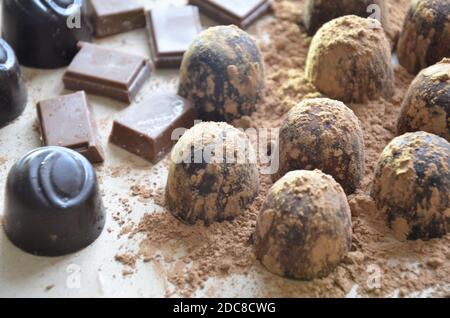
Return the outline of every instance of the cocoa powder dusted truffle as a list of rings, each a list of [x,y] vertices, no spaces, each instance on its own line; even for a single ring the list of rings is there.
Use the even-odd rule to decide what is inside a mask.
[[[218,123],[209,122],[196,125],[182,136],[172,151],[170,158],[169,173],[166,191],[166,204],[174,216],[187,223],[193,224],[198,220],[202,220],[207,224],[217,221],[229,220],[243,213],[256,196],[259,190],[259,173],[254,150],[247,136],[239,130],[225,123]]]
[[[318,170],[313,171],[292,171],[275,183],[270,190],[257,221],[255,240],[256,253],[257,257],[268,270],[276,274],[290,278],[308,280],[328,275],[340,262],[350,249],[352,240],[351,211],[344,192],[340,185],[330,176]]]
[[[369,17],[372,14],[378,15],[384,27],[387,28],[388,22],[388,12],[386,2],[386,0],[342,0],[338,1],[334,0],[308,0],[305,7],[303,19],[303,23],[309,35],[314,35],[322,25],[336,18],[348,15],[356,15],[365,18]]]
[[[411,85],[407,93],[403,102],[401,112],[398,121],[397,130],[399,135],[407,132],[420,131],[424,131],[438,135],[450,141],[450,59],[445,59],[439,63],[421,71]]]
[[[263,59],[259,48],[254,40],[245,32],[234,26],[219,26],[210,28],[199,35],[190,46],[184,56],[181,68],[179,91],[179,95],[191,100],[196,107],[202,119],[217,121],[231,121],[250,114],[255,111],[261,99],[265,84]]]
[[[354,113],[341,102],[324,98],[305,100],[291,110],[283,123],[280,131],[279,146],[279,171],[274,175],[274,179],[278,179],[289,171],[301,169],[311,170],[319,169],[333,176],[345,190],[347,194],[353,193],[359,185],[364,174],[365,164],[363,133],[358,119]]]
[[[385,214],[389,225],[400,239],[430,239],[440,237],[449,232],[450,226],[450,144],[444,139],[435,135],[424,132],[408,133],[394,139],[384,150],[377,165],[372,191],[372,195],[377,205]]]
[[[404,67],[411,73],[415,74],[424,68],[434,64],[446,57],[450,57],[450,0],[413,0],[406,15],[404,24],[398,42],[397,52],[400,64]]]
[[[387,98],[392,97],[394,90],[394,75],[391,60],[391,51],[389,42],[382,28],[373,26],[379,24],[378,20],[362,18],[352,15],[339,18],[326,23],[316,34],[313,39],[308,54],[305,72],[306,78],[321,92],[331,98],[340,100],[344,102],[364,102],[382,97]]]

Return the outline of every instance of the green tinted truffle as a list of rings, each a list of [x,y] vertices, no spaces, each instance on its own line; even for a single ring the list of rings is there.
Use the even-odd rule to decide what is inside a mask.
[[[294,171],[289,173],[273,185],[269,192],[257,221],[255,240],[256,253],[257,257],[268,270],[276,274],[290,278],[308,280],[328,275],[341,261],[351,248],[352,238],[351,213],[344,190],[331,177],[318,170],[314,171]]]
[[[421,71],[409,88],[402,105],[401,112],[398,121],[397,129],[399,135],[407,132],[424,131],[438,135],[450,141],[450,59],[445,59],[439,63]]]
[[[426,67],[434,64],[446,57],[450,57],[450,0],[413,0],[411,4],[406,16],[402,30],[398,42],[397,52],[400,64],[413,74],[417,74],[421,70]]]
[[[255,111],[261,99],[265,84],[263,59],[259,48],[254,40],[245,32],[234,26],[220,26],[210,28],[203,32],[196,38],[188,49],[184,56],[181,68],[179,94],[184,97],[191,100],[197,109],[201,118],[205,120],[222,121],[232,121]]]
[[[353,112],[341,102],[325,98],[305,100],[291,110],[283,123],[280,131],[279,146],[280,165],[279,170],[274,176],[275,180],[283,176],[286,172],[301,169],[310,170],[319,169],[332,176],[345,190],[347,194],[353,193],[359,185],[363,177],[365,168],[364,143],[363,134],[359,120]]]
[[[444,139],[435,135],[423,132],[414,133],[408,133],[394,139],[384,150],[380,158],[376,169],[372,191],[372,195],[377,205],[385,214],[389,225],[400,239],[428,239],[440,237],[449,232],[450,226],[450,144]]]
[[[243,213],[259,192],[259,172],[254,151],[247,136],[239,130],[225,123],[218,123],[208,122],[196,125],[182,136],[173,149],[170,158],[169,173],[166,191],[166,202],[170,211],[178,218],[184,222],[192,224],[199,220],[203,220],[207,224],[217,221],[229,220]]]

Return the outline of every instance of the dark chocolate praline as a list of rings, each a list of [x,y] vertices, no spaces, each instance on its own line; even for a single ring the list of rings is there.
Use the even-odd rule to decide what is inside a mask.
[[[78,153],[69,149],[60,147],[45,147],[34,150],[27,154],[14,165],[10,171],[7,179],[3,225],[6,234],[14,245],[29,253],[42,256],[59,256],[68,254],[78,251],[94,242],[102,232],[105,222],[105,212],[99,190],[95,172],[88,160]]]
[[[381,155],[376,168],[371,194],[379,208],[385,216],[388,224],[398,238],[412,240],[420,239],[425,240],[442,237],[450,232],[450,143],[438,136],[424,132],[416,132],[405,134],[396,138],[386,147]]]
[[[0,128],[4,126],[12,121],[22,114],[26,106],[27,100],[27,91],[24,80],[14,52],[10,46],[2,39],[0,39]]]
[[[231,26],[219,26],[210,28],[200,33],[190,46],[184,55],[180,71],[179,95],[184,97],[193,102],[201,119],[209,121],[225,121],[229,122],[254,112],[262,98],[263,90],[265,85],[264,64],[261,52],[255,40],[244,31],[233,25]]]
[[[67,66],[71,61],[77,52],[77,43],[80,41],[91,42],[93,31],[90,14],[88,12],[85,0],[3,0],[2,35],[13,48],[21,65],[38,68],[49,69]]]

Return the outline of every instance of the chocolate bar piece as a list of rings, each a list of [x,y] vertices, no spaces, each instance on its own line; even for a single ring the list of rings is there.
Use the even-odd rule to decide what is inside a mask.
[[[84,92],[78,92],[69,95],[58,97],[54,99],[38,102],[37,107],[38,117],[40,122],[42,143],[46,146],[58,146],[70,148],[80,153],[93,163],[99,163],[104,161],[103,151],[99,142],[97,129],[93,117],[91,109]]]
[[[195,5],[199,7],[201,12],[207,15],[218,22],[225,24],[233,24],[238,26],[243,29],[245,29],[266,12],[267,12],[271,5],[271,0],[189,0],[189,4]]]
[[[91,42],[93,35],[93,28],[85,0],[26,0],[2,0],[2,36],[11,46],[15,52],[20,64],[30,67],[48,69],[58,68],[69,64],[77,52],[77,42],[82,41]]]
[[[93,18],[95,29],[95,33],[96,37],[105,37],[107,36],[125,32],[140,28],[144,28],[146,24],[144,7],[133,0],[90,0],[93,8]]]
[[[105,224],[106,215],[95,172],[91,164],[84,157],[70,149],[59,147],[45,147],[34,150],[27,154],[14,165],[8,174],[5,196],[5,204],[3,224],[4,231],[13,244],[31,254],[43,256],[61,256],[81,250],[95,241],[101,234]]]
[[[155,67],[160,68],[178,68],[181,64],[184,53],[194,38],[202,31],[202,27],[199,15],[198,8],[194,6],[182,6],[178,7],[163,7],[152,9],[147,16],[147,23],[150,35],[151,50]]]
[[[109,140],[114,144],[151,162],[155,163],[161,159],[171,148],[176,140],[172,140],[172,134],[178,135],[176,129],[183,128],[188,129],[192,127],[197,116],[195,109],[188,101],[174,94],[166,93],[160,93],[149,97],[138,104],[132,106],[118,119],[114,121],[112,132]]]
[[[151,72],[148,60],[142,57],[125,53],[95,45],[87,43],[80,43],[81,49],[67,69],[63,77],[63,81],[67,89],[76,90],[85,90],[86,92],[111,98],[128,103],[131,103],[144,83],[149,77]]]

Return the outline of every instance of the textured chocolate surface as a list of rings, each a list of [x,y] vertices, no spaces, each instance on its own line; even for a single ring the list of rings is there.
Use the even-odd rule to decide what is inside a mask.
[[[172,67],[176,68],[180,66],[185,52],[196,36],[201,32],[202,28],[197,6],[181,6],[179,7],[163,7],[152,9],[147,16],[147,23],[150,36],[150,41],[152,53],[153,61],[157,68]]]
[[[202,12],[206,14],[213,19],[224,24],[233,24],[245,29],[266,12],[271,7],[271,0],[196,0],[189,0],[189,4],[198,6]]]
[[[41,137],[44,146],[58,146],[70,148],[80,153],[93,163],[104,162],[103,150],[99,141],[98,134],[91,108],[84,92],[77,92],[77,93],[39,102],[37,106],[38,117],[40,122]]]
[[[85,0],[57,0],[53,1],[37,0],[22,1],[18,0],[3,0],[2,36],[12,47],[15,51],[20,64],[31,67],[42,68],[56,68],[68,65],[73,58],[77,51],[77,42],[82,41],[91,41],[93,30],[86,6]]]
[[[174,94],[166,93],[161,93],[149,97],[137,104],[132,106],[128,109],[114,122],[110,140],[114,144],[147,160],[153,162],[160,160],[171,148],[174,143],[177,139],[172,140],[172,135],[174,132],[177,138],[182,137],[176,134],[178,129],[188,129],[192,127],[196,118],[196,112],[194,107],[186,100]]]
[[[88,43],[80,43],[81,49],[67,69],[63,77],[63,81],[67,89],[78,90],[85,90],[86,92],[116,99],[127,103],[131,103],[144,83],[149,77],[151,71],[147,60],[142,57],[121,52]]]
[[[93,8],[93,21],[95,29],[95,33],[96,37],[103,37],[129,31],[135,29],[145,27],[145,12],[144,7],[133,0],[90,0]]]
[[[11,47],[2,39],[0,39],[0,128],[4,126],[22,114],[26,106],[27,98],[27,90],[15,55]]]
[[[69,149],[58,147],[45,147],[30,152],[15,164],[10,171],[7,181],[3,224],[5,232],[10,240],[18,247],[29,253],[45,256],[59,256],[75,252],[91,244],[102,232],[105,221],[105,214],[93,166],[83,156]]]

